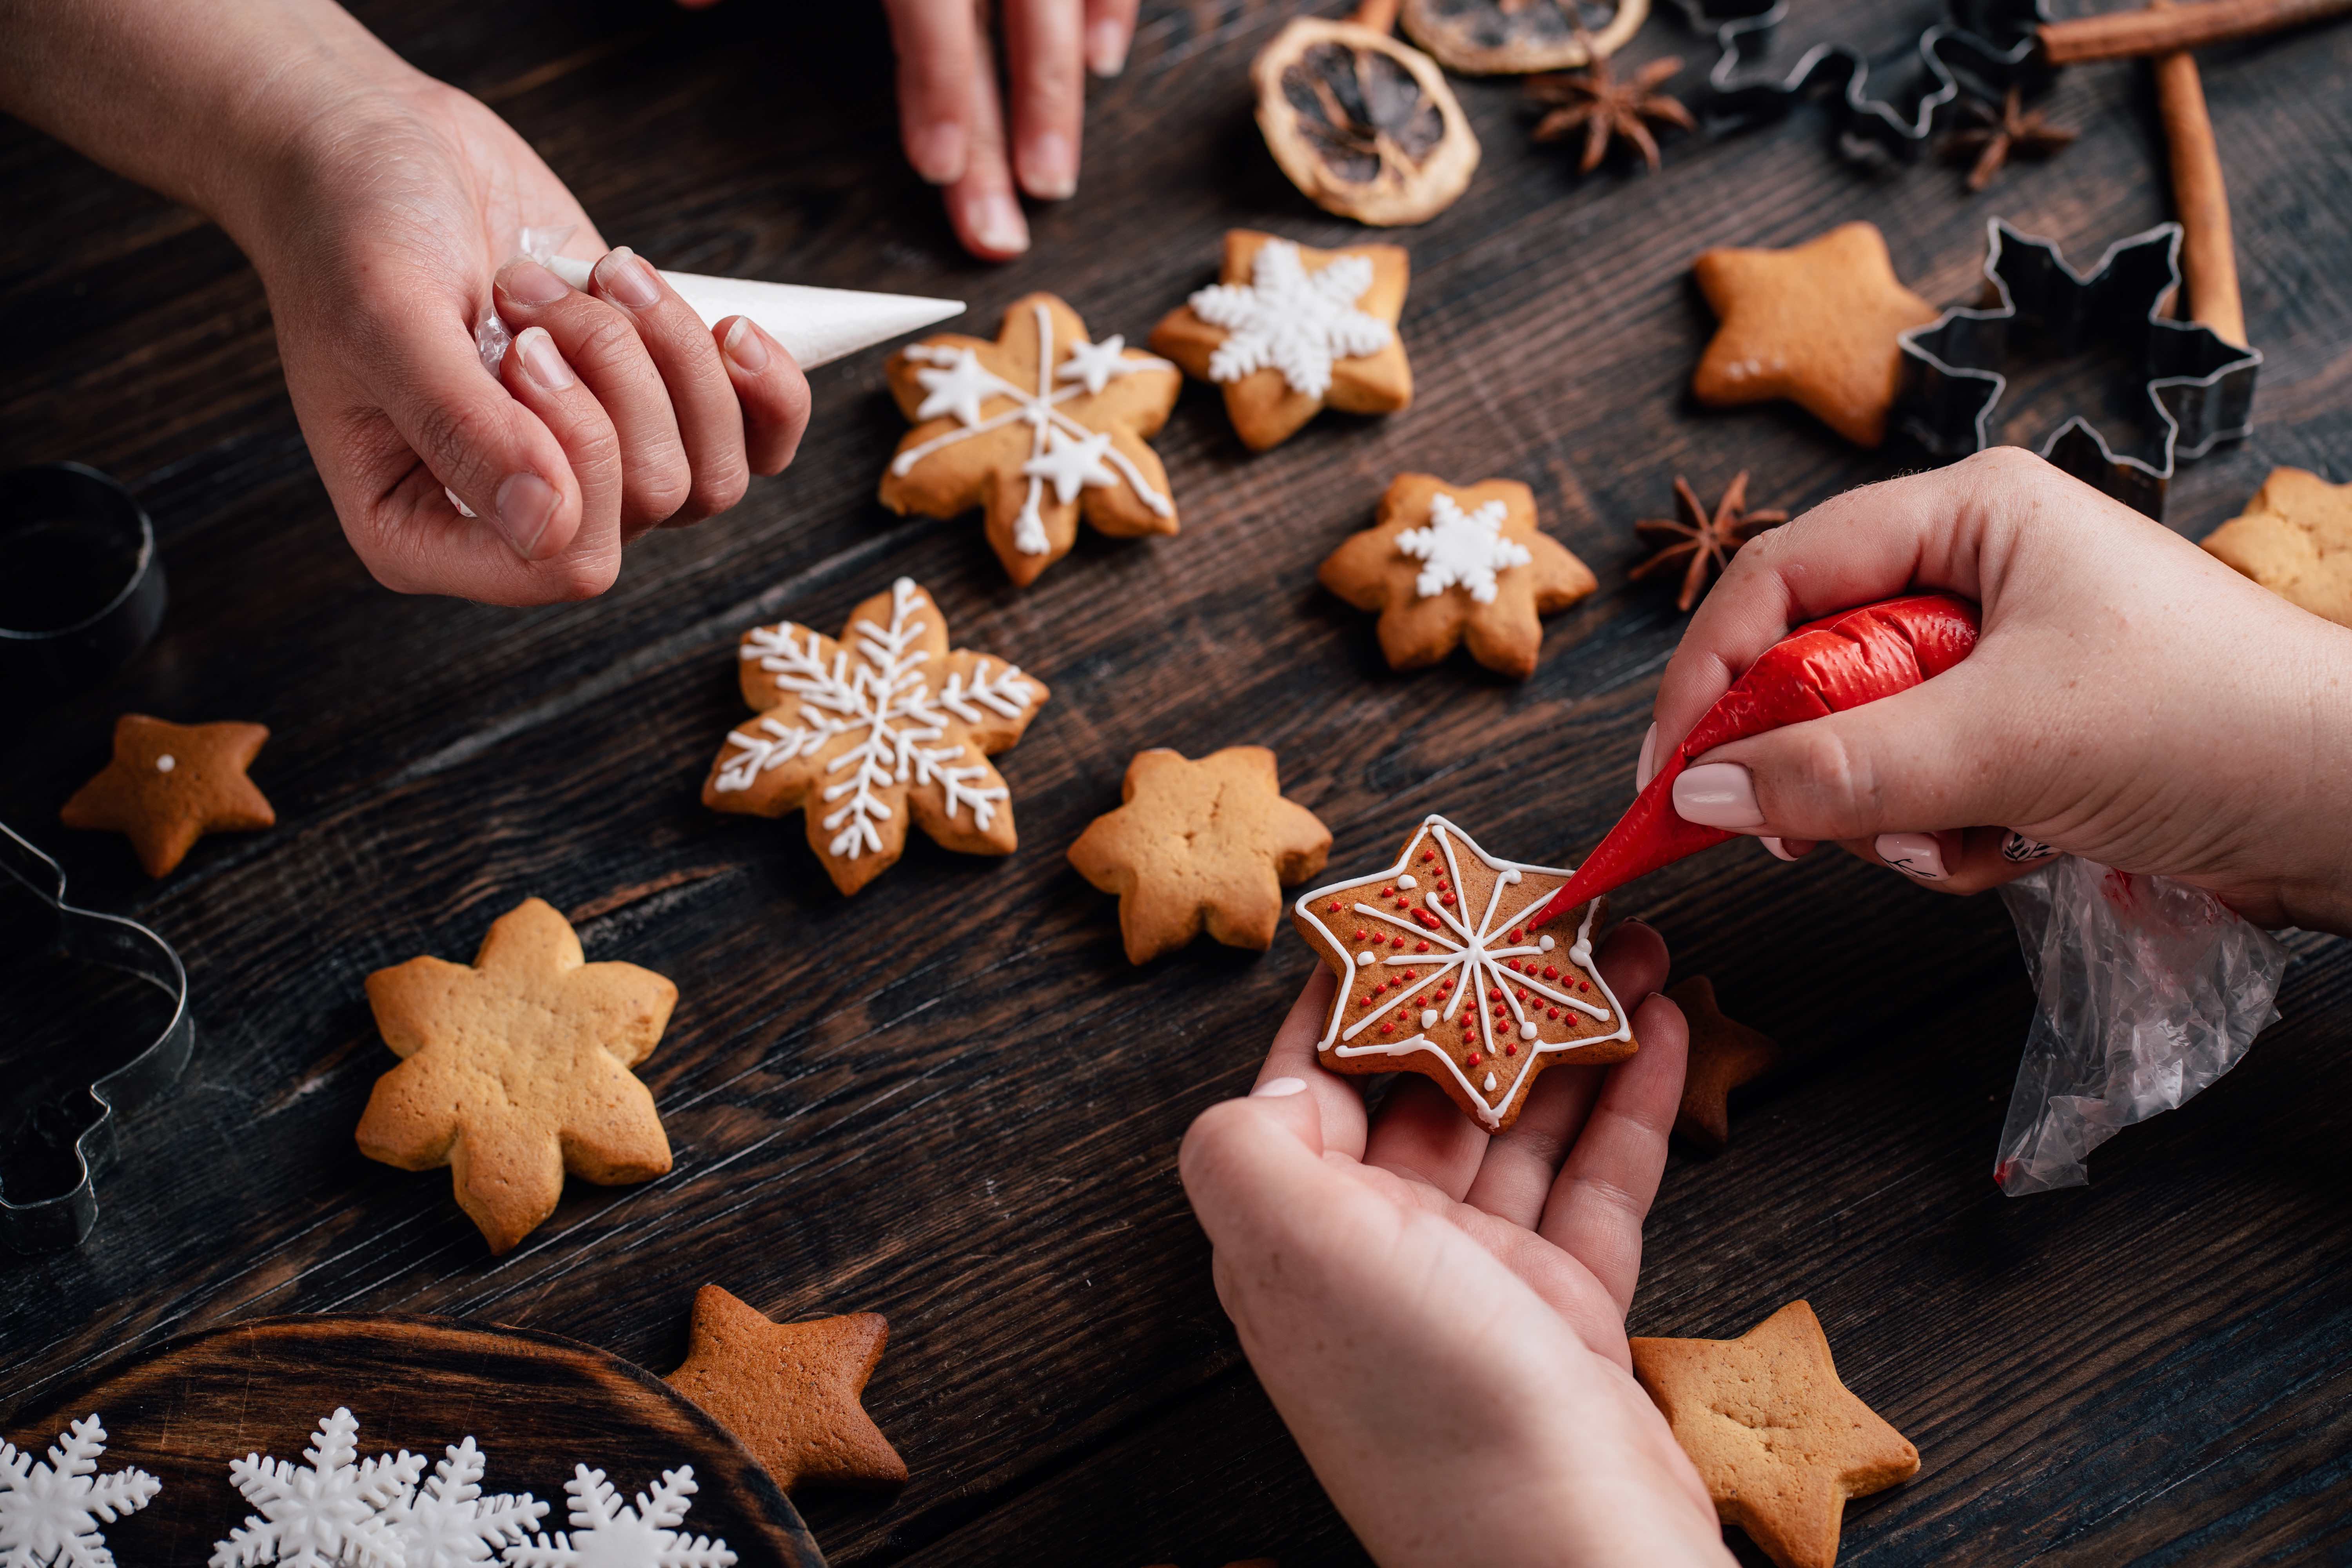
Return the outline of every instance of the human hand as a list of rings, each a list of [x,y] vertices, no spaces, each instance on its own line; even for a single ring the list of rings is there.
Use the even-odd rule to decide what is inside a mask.
[[[1213,1246],[1215,1287],[1262,1384],[1339,1511],[1383,1568],[1643,1563],[1647,1568],[1729,1564],[1714,1507],[1663,1418],[1633,1377],[1623,1320],[1639,1269],[1642,1223],[1659,1183],[1683,1078],[1687,1037],[1679,1009],[1654,992],[1667,973],[1665,946],[1649,927],[1626,923],[1602,945],[1599,967],[1619,998],[1648,997],[1633,1012],[1638,1054],[1613,1068],[1554,1068],[1538,1079],[1511,1130],[1489,1137],[1423,1078],[1400,1077],[1377,1116],[1369,1117],[1357,1082],[1321,1068],[1314,1047],[1334,983],[1318,970],[1282,1026],[1251,1097],[1213,1106],[1187,1131],[1179,1163],[1187,1194]]]
[[[1756,836],[1792,856],[1827,839],[1948,892],[1981,891],[2063,850],[2130,872],[2166,875],[2207,889],[2257,923],[2352,931],[2352,632],[2290,605],[2159,525],[2015,447],[1999,447],[1943,468],[1849,492],[1746,545],[1695,617],[1662,682],[1644,760],[1668,752],[1748,664],[1797,624],[1907,591],[1946,589],[1980,603],[1983,631],[1976,650],[1957,668],[1895,697],[1727,744],[1695,761],[1676,781],[1675,807],[1686,819]]]

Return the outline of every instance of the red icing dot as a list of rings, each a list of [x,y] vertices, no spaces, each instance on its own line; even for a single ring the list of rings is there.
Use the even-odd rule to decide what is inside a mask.
[[[1421,952],[1426,952],[1430,950],[1429,943],[1425,941],[1420,941],[1415,943],[1415,951]]]
[[[1543,977],[1547,979],[1559,979],[1559,973],[1556,967],[1551,965],[1546,965],[1542,971]]]
[[[1354,933],[1353,940],[1360,942],[1366,940],[1368,932],[1360,927]]]
[[[1517,1045],[1507,1042],[1504,1047],[1505,1054],[1509,1057],[1515,1057],[1517,1053]]]
[[[1507,936],[1512,942],[1524,942],[1524,931],[1520,928],[1515,927],[1508,931]]]
[[[1500,1002],[1505,994],[1499,986],[1488,988],[1488,999]]]
[[[1401,935],[1394,935],[1390,938],[1391,947],[1400,949],[1403,947],[1405,939]]]
[[[1394,1034],[1394,1023],[1385,1022],[1381,1026],[1381,1033],[1387,1035]]]
[[[1481,1060],[1480,1053],[1475,1050],[1468,1053],[1465,1058],[1465,1065],[1472,1068],[1479,1067]]]
[[[1328,912],[1336,914],[1341,911],[1341,905],[1336,900],[1328,905]]]
[[[1559,1018],[1561,1015],[1559,1009],[1555,1007],[1546,1009],[1547,1016],[1551,1019],[1556,1020]]]

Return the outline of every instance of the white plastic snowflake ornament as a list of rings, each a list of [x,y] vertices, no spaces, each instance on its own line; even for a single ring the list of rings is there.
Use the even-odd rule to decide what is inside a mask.
[[[486,1468],[486,1458],[470,1435],[448,1448],[428,1479],[388,1506],[384,1513],[403,1550],[402,1568],[469,1568],[496,1562],[499,1548],[523,1543],[550,1508],[529,1494],[485,1496],[479,1484]]]
[[[95,1414],[70,1424],[40,1462],[5,1441],[0,1441],[0,1568],[114,1568],[115,1561],[98,1528],[145,1507],[162,1488],[157,1478],[131,1467],[100,1477],[95,1471],[108,1436]]]
[[[772,816],[805,809],[809,840],[842,893],[854,893],[894,863],[903,850],[910,820],[945,847],[971,854],[1008,854],[1018,845],[1006,785],[986,757],[1015,744],[1048,695],[1044,684],[991,656],[950,648],[944,617],[927,594],[908,578],[856,609],[839,642],[791,622],[752,629],[739,648],[741,690],[761,718],[729,735],[703,790],[704,804],[719,810]]]
[[[357,1459],[358,1423],[347,1408],[339,1408],[318,1425],[303,1468],[255,1453],[230,1464],[231,1480],[258,1511],[215,1546],[210,1568],[406,1568],[402,1544],[388,1511],[414,1490],[426,1461],[409,1453]]]
[[[636,1495],[633,1506],[624,1504],[603,1471],[579,1464],[565,1487],[570,1498],[570,1530],[507,1549],[502,1561],[509,1568],[729,1568],[738,1558],[722,1539],[689,1536],[681,1529],[697,1488],[690,1465],[665,1472],[656,1487]]]
[[[1397,535],[1398,551],[1425,563],[1416,579],[1416,592],[1428,598],[1456,585],[1465,589],[1476,603],[1490,604],[1496,598],[1498,572],[1530,563],[1533,554],[1524,546],[1502,534],[1507,510],[1506,502],[1493,499],[1466,512],[1453,496],[1441,491],[1433,496],[1427,523]]]

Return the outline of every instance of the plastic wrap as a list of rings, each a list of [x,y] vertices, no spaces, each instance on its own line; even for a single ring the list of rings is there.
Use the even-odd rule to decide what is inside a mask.
[[[2000,889],[2017,930],[2038,1004],[2002,1131],[1993,1177],[2009,1196],[2087,1184],[2087,1155],[2118,1130],[2185,1103],[2236,1066],[2259,1031],[2279,1016],[2274,1002],[2288,954],[2279,942],[2201,890],[2164,878],[2135,876],[2066,856]]]

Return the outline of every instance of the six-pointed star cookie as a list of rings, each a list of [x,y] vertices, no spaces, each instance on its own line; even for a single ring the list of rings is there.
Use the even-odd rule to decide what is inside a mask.
[[[2204,549],[2238,572],[2306,610],[2344,626],[2352,626],[2352,484],[2332,484],[2309,470],[2283,466],[2273,470],[2240,516],[2226,522],[2203,541]]]
[[[1688,1026],[1688,1054],[1682,1098],[1673,1131],[1709,1154],[1721,1152],[1728,1143],[1727,1094],[1768,1071],[1779,1057],[1778,1047],[1769,1037],[1725,1016],[1717,1002],[1712,981],[1703,974],[1682,982],[1666,992],[1683,1012]]]
[[[1697,282],[1720,321],[1694,377],[1694,392],[1702,402],[1723,407],[1785,398],[1799,404],[1848,439],[1868,447],[1880,445],[1902,372],[1898,333],[1935,320],[1939,312],[1896,279],[1883,236],[1874,225],[1853,221],[1788,250],[1718,248],[1704,252],[1693,262]]]
[[[1154,328],[1150,344],[1194,376],[1221,384],[1229,416],[1246,447],[1263,451],[1286,439],[1325,406],[1367,415],[1400,411],[1411,403],[1412,374],[1396,329],[1410,278],[1407,253],[1398,246],[1370,245],[1323,252],[1252,230],[1227,233],[1219,284],[1200,290]]]
[[[1505,675],[1524,679],[1535,669],[1543,637],[1539,617],[1568,607],[1596,590],[1595,576],[1575,555],[1538,529],[1535,499],[1526,484],[1498,479],[1459,488],[1425,474],[1402,474],[1383,497],[1375,526],[1349,538],[1318,568],[1322,584],[1360,609],[1380,613],[1377,634],[1389,664],[1399,670],[1436,664],[1465,641],[1476,661]]]
[[[704,1285],[695,1299],[688,1358],[667,1380],[730,1431],[787,1491],[803,1480],[895,1484],[907,1480],[907,1467],[860,1405],[860,1396],[886,1346],[888,1323],[879,1314],[861,1313],[801,1322],[777,1323],[718,1286]]]
[[[604,1185],[646,1181],[670,1170],[670,1150],[649,1089],[629,1070],[648,1057],[667,1026],[678,993],[669,979],[626,963],[585,963],[578,937],[561,912],[532,898],[495,921],[471,967],[424,956],[368,975],[366,991],[383,1040],[404,1061],[377,1080],[356,1134],[362,1153],[408,1171],[450,1166],[457,1202],[499,1255],[509,1250],[555,1209],[566,1172]]]
[[[1138,965],[1192,942],[1203,929],[1221,944],[1263,951],[1270,946],[1281,917],[1284,886],[1321,871],[1331,842],[1329,831],[1311,812],[1281,795],[1276,753],[1261,746],[1226,748],[1194,762],[1171,750],[1151,749],[1134,756],[1126,773],[1121,807],[1095,820],[1067,851],[1070,862],[1097,889],[1119,895],[1120,923],[1127,956]]]
[[[1055,296],[1038,292],[1010,307],[994,342],[953,333],[927,338],[893,356],[887,374],[904,416],[914,422],[884,475],[878,497],[890,510],[947,519],[984,505],[986,535],[1013,582],[1025,587],[1074,546],[1080,515],[1103,533],[1122,537],[1178,532],[1178,517],[1163,467],[1146,439],[1161,428],[1181,391],[1181,375],[1168,361],[1126,348],[1119,336],[1091,343],[1077,313]]]
[[[1807,1301],[1791,1301],[1737,1340],[1635,1338],[1631,1342],[1633,1370],[1694,1463],[1725,1521],[1740,1526],[1780,1568],[1830,1568],[1835,1559],[1844,1502],[1908,1479],[1920,1468],[1916,1448],[1840,1382],[1819,1321]]]
[[[1412,1070],[1427,1077],[1490,1132],[1513,1124],[1538,1073],[1551,1065],[1613,1063],[1636,1049],[1629,1017],[1595,969],[1591,943],[1602,910],[1600,900],[1585,906],[1566,942],[1521,924],[1569,881],[1570,870],[1496,860],[1447,819],[1432,815],[1415,829],[1396,863],[1381,872],[1305,893],[1294,905],[1294,923],[1339,981],[1318,1050],[1323,1067],[1348,1075]]]
[[[840,892],[853,894],[896,862],[903,851],[910,819],[944,847],[967,854],[1008,855],[1018,846],[1007,785],[986,758],[1016,743],[1049,694],[1044,685],[992,656],[950,648],[944,616],[924,590],[902,577],[854,611],[839,642],[792,622],[760,627],[744,634],[740,647],[740,690],[761,718],[728,735],[702,792],[704,805],[724,811],[775,817],[805,808],[807,837]]]
[[[143,868],[154,879],[170,874],[205,832],[265,829],[275,825],[274,810],[246,773],[270,732],[262,725],[237,721],[184,726],[137,714],[125,714],[116,721],[111,762],[66,802],[59,817],[67,827],[120,832],[130,838]]]

